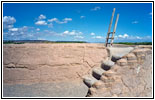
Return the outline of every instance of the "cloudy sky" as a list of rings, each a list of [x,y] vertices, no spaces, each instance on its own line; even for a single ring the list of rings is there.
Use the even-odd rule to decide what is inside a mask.
[[[112,32],[117,13],[121,14],[120,15],[116,31],[115,38],[114,42],[145,42],[152,41],[152,3],[3,3],[3,40],[40,40],[63,41],[76,41],[99,42],[105,42],[105,40],[109,25],[113,9],[113,8],[117,8],[114,16],[113,25],[111,30]]]

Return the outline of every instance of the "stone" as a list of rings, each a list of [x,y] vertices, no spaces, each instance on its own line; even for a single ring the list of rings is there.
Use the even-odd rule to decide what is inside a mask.
[[[104,70],[100,67],[97,67],[93,69],[92,72],[93,76],[98,79],[100,79],[101,75],[106,71]]]
[[[142,55],[140,54],[145,54],[145,49],[138,49],[140,48],[133,50],[133,53],[137,56]]]
[[[125,59],[121,59],[117,61],[117,63],[119,66],[123,66],[127,65],[127,60]]]
[[[113,72],[117,72],[120,68],[120,65],[119,67],[116,63],[110,70],[115,71]]]
[[[126,55],[128,61],[129,60],[137,60],[137,57],[134,55],[136,54],[130,53]]]
[[[95,77],[89,76],[85,76],[83,79],[84,83],[89,87],[90,87],[98,80],[94,78]]]
[[[96,89],[92,87],[90,88],[89,89],[90,94],[95,94],[96,93]]]
[[[112,97],[119,97],[115,94],[113,94]]]
[[[9,68],[15,68],[16,67],[15,64],[11,63],[9,64],[4,66],[4,67]]]
[[[122,91],[122,86],[124,85],[120,83],[122,82],[118,83],[119,82],[115,83],[117,82],[113,83],[112,87],[111,88],[111,92],[114,94],[120,94]]]
[[[111,77],[115,75],[115,72],[110,70],[107,71],[102,74],[107,77]]]
[[[3,91],[3,96],[6,97],[84,97],[86,96],[88,91],[88,87],[81,81],[79,82],[62,82],[58,83],[60,82],[52,83],[39,83],[27,85],[20,84],[8,85],[4,84]]]
[[[96,82],[91,86],[97,89],[99,89],[105,87],[104,83],[102,81],[98,81]]]
[[[104,70],[109,70],[115,63],[113,61],[109,60],[106,61],[105,60],[101,66]]]
[[[133,67],[137,64],[137,60],[129,60],[128,63],[128,65]]]
[[[117,55],[119,54],[115,55],[112,55],[111,61],[112,60],[114,62],[115,62],[123,57],[121,56],[123,55]]]

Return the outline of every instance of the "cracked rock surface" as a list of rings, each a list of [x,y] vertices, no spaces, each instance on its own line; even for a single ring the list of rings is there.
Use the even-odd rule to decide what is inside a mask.
[[[88,91],[88,89],[82,81],[82,76],[89,74],[90,69],[100,64],[102,60],[106,59],[108,55],[106,50],[103,44],[91,44],[79,43],[81,44],[75,43],[49,44],[45,44],[37,43],[39,44],[31,43],[26,43],[24,44],[4,44],[3,47],[3,82],[4,84],[3,88],[4,92],[4,96],[54,96],[56,97],[61,95],[62,93],[62,96],[81,96],[81,97],[85,96]],[[55,88],[56,84],[61,88]],[[41,86],[42,87],[43,87],[48,90],[42,90]],[[21,94],[22,92],[21,91],[26,94]]]
[[[151,55],[152,50],[148,49],[145,49],[140,48],[133,50],[133,51],[125,56],[121,59],[117,61],[115,65],[109,70],[102,74],[100,80],[93,84],[91,88],[89,90],[89,94],[86,96],[93,97],[152,97],[152,53]],[[136,63],[135,60],[135,56],[132,55],[136,55]],[[125,64],[120,64],[123,63]],[[135,54],[132,54],[133,53]],[[144,55],[146,56],[143,56]],[[129,58],[131,59],[128,59]]]

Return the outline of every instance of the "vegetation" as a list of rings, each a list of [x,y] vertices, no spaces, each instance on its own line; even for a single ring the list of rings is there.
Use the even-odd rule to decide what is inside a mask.
[[[113,44],[119,44],[132,45],[152,45],[152,42],[118,42]]]
[[[4,39],[3,44],[18,44],[31,43],[86,43],[88,42],[82,41],[54,41],[40,40],[5,40]]]
[[[86,43],[88,42],[82,41],[54,41],[40,40],[5,40],[4,39],[3,44],[18,44],[31,43]],[[117,42],[113,44],[119,44],[132,45],[152,45],[152,42]]]
[[[86,43],[88,42],[82,41],[57,41],[54,43]]]
[[[20,42],[8,41],[4,41],[3,44],[24,44],[24,42]]]

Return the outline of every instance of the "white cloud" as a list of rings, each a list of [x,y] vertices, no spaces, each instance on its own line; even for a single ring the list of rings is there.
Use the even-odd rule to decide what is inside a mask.
[[[96,34],[92,32],[92,33],[89,34],[92,35],[92,36]]]
[[[96,11],[101,9],[101,7],[97,6],[96,7],[91,9],[91,11]]]
[[[138,24],[138,21],[133,21],[132,24]]]
[[[57,22],[59,20],[56,18],[51,18],[53,19],[49,19],[48,22],[55,22],[53,21]]]
[[[64,18],[63,21],[59,21],[59,19],[57,18],[51,18],[53,19],[49,19],[48,22],[52,22],[50,23],[55,22],[57,23],[60,24],[69,23],[67,22],[72,21],[72,18]]]
[[[37,27],[36,31],[40,31],[39,27],[38,29]]]
[[[135,37],[138,39],[143,39],[141,37],[137,36]]]
[[[49,28],[53,28],[53,24],[51,23],[49,24],[48,25]]]
[[[80,16],[81,19],[85,18],[85,16]]]
[[[8,29],[13,28],[13,25],[3,24],[3,29]]]
[[[39,25],[47,25],[46,21],[42,20],[38,21],[34,24]]]
[[[64,31],[64,34],[68,34],[70,32],[68,31]]]
[[[91,38],[98,39],[103,39],[105,37],[99,36],[95,36]]]
[[[128,38],[130,36],[127,34],[123,34],[125,35],[119,35],[116,37],[121,38]]]
[[[9,31],[13,31],[14,32],[18,31],[18,28],[10,28]]]
[[[56,23],[60,24],[69,23],[67,22],[72,21],[72,18],[64,18],[63,21],[59,21]]]
[[[149,15],[152,15],[152,12],[150,12]]]
[[[81,36],[76,36],[73,38],[79,39],[83,39],[85,37]]]
[[[4,16],[3,19],[3,23],[12,24],[14,24],[16,21],[17,20],[13,17],[9,16]]]
[[[66,31],[64,31],[62,35],[76,35],[76,34],[75,30],[70,31],[72,32]]]
[[[83,33],[75,30],[69,31],[67,30],[65,31],[60,35],[64,36],[68,36],[66,35],[71,36],[79,36],[83,34]]]
[[[22,27],[16,28],[12,28],[8,29],[8,31],[3,32],[4,38],[6,40],[13,40],[26,39],[33,39],[34,38],[33,35],[32,30],[36,28],[33,27],[24,26]]]
[[[65,18],[62,20],[67,21],[72,21],[72,18]]]
[[[121,35],[115,36],[115,39],[126,39],[133,40],[136,39],[134,40],[139,39],[146,39],[147,37],[148,36],[143,37],[137,36],[130,36],[127,34],[123,34],[125,35]],[[149,36],[149,38],[150,38],[150,37]]]
[[[40,20],[45,19],[46,19],[46,16],[42,14],[39,16],[39,18]]]
[[[3,19],[3,29],[8,29],[13,28],[13,24],[17,21],[16,20],[14,17],[8,16],[4,16]]]

